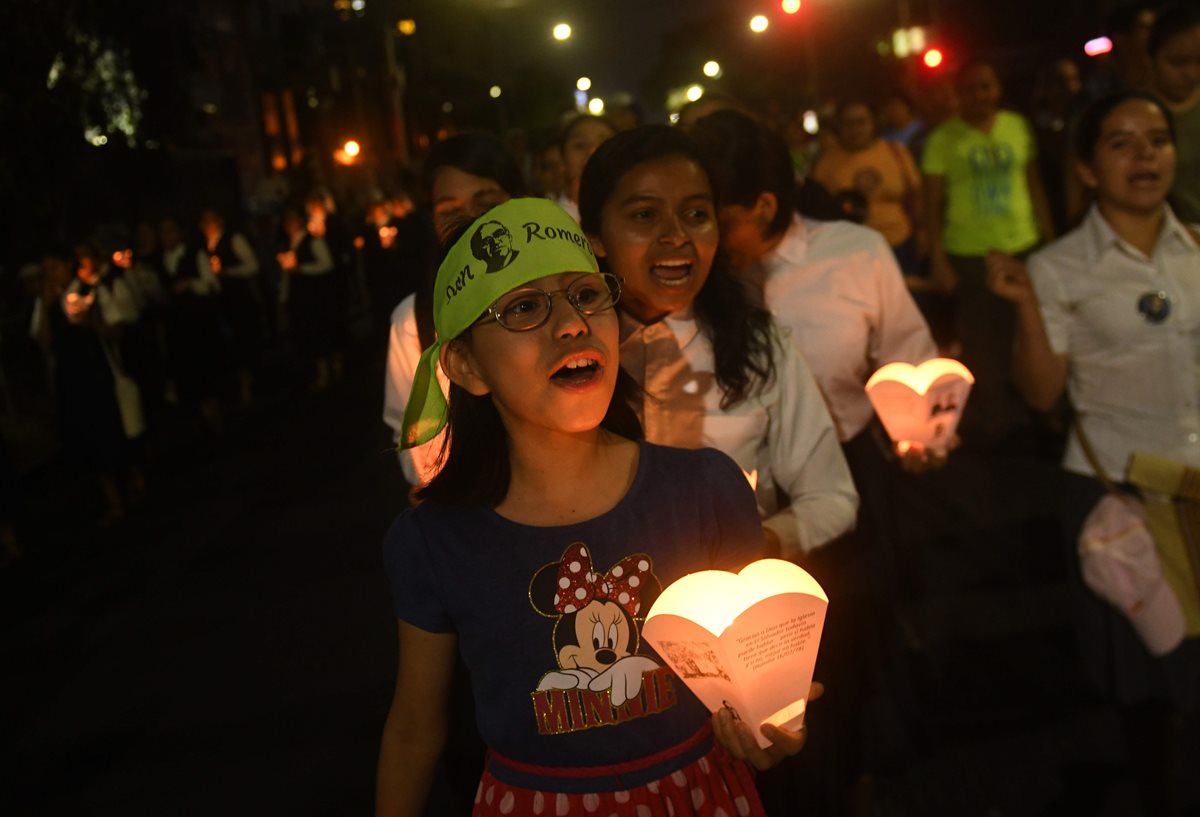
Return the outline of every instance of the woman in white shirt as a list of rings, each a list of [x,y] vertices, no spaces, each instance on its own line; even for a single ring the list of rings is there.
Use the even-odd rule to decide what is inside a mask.
[[[644,390],[637,409],[649,442],[684,447],[715,447],[730,455],[757,485],[768,541],[782,556],[797,560],[852,528],[858,502],[829,417],[808,368],[765,311],[750,304],[719,253],[716,206],[707,171],[688,137],[666,126],[645,126],[618,134],[599,147],[586,166],[580,188],[581,223],[605,269],[623,278],[621,366]],[[776,485],[787,498],[777,499]]]
[[[1052,405],[1066,390],[1102,470],[1116,483],[1124,480],[1130,455],[1136,451],[1158,455],[1196,468],[1200,462],[1200,233],[1180,222],[1166,202],[1176,171],[1176,144],[1171,117],[1159,100],[1140,92],[1122,92],[1093,103],[1076,125],[1077,172],[1096,200],[1081,226],[1031,257],[1027,269],[1015,258],[995,255],[989,259],[989,288],[1016,306],[1017,328],[1014,374],[1019,391],[1035,409]],[[1177,814],[1169,804],[1179,793],[1180,780],[1170,774],[1172,764],[1184,761],[1180,713],[1200,707],[1200,638],[1189,638],[1165,658],[1151,658],[1123,615],[1083,587],[1074,553],[1083,521],[1106,491],[1074,435],[1065,453],[1062,504],[1064,558],[1070,565],[1080,648],[1089,679],[1120,706],[1129,753],[1147,814]]]
[[[121,372],[116,342],[122,330],[138,318],[132,291],[121,277],[112,274],[101,252],[89,241],[76,247],[76,275],[60,288],[48,289],[44,294],[35,328],[54,361],[54,389],[57,430],[66,460],[95,478],[105,510],[98,523],[105,527],[124,519],[127,501],[140,501],[145,489],[144,477],[131,448],[130,429],[124,423],[116,381]],[[129,496],[123,494],[122,477],[128,478]]]

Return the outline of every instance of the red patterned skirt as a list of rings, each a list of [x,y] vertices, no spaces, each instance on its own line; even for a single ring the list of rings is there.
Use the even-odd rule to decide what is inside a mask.
[[[506,817],[510,815],[542,817],[678,817],[763,817],[764,813],[749,766],[733,757],[713,736],[710,724],[683,743],[650,757],[612,766],[560,768],[530,765],[506,758],[490,750],[472,811],[473,817]]]

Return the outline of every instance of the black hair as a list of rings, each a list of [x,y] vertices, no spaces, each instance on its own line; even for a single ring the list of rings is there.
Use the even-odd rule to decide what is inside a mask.
[[[733,110],[719,110],[701,119],[690,129],[690,135],[695,141],[702,155],[707,158],[714,191],[723,204],[753,207],[761,193],[772,192],[778,201],[777,212],[765,231],[769,237],[784,233],[791,222],[794,207],[795,171],[787,145],[780,136],[762,126],[746,114]]]
[[[1200,25],[1200,8],[1190,5],[1176,5],[1168,8],[1158,13],[1149,34],[1146,47],[1147,54],[1152,58],[1169,42],[1176,37]]]
[[[846,96],[837,102],[834,108],[833,114],[835,121],[841,118],[847,109],[854,106],[861,106],[867,109],[873,121],[877,119],[876,106],[864,96],[856,96]]]
[[[635,99],[628,100],[630,101],[612,105],[611,111],[629,111],[634,118],[636,125],[639,126],[644,123],[645,117],[644,110],[640,102]]]
[[[523,197],[526,193],[524,178],[518,165],[501,141],[495,137],[485,133],[465,133],[452,136],[435,144],[424,162],[420,178],[423,197],[428,201],[437,171],[444,167],[452,167],[472,175],[493,180],[511,197]],[[437,264],[427,264],[415,293],[415,314],[419,338],[424,348],[433,342],[435,335],[432,319],[432,290]]]
[[[678,111],[680,122],[686,122],[689,112],[705,105],[715,105],[714,113],[718,110],[735,110],[742,111],[746,110],[745,106],[735,98],[715,91],[707,91],[698,99],[685,102]]]
[[[1128,2],[1119,4],[1110,11],[1106,18],[1105,31],[1111,35],[1128,35],[1134,33],[1140,26],[1140,15],[1151,7],[1143,2]]]
[[[474,395],[452,381],[449,388],[446,433],[438,459],[440,470],[429,483],[413,492],[416,501],[468,507],[496,507],[508,493],[511,475],[507,430],[491,397]],[[629,398],[636,384],[619,368],[616,386],[607,412],[601,423],[602,427],[622,437],[637,439],[642,438],[642,430]],[[488,218],[486,212],[473,222],[465,219],[449,231],[442,249],[439,267],[456,242],[474,225]],[[470,338],[474,328],[470,328],[453,341]]]
[[[1171,113],[1164,103],[1151,93],[1138,90],[1124,90],[1110,94],[1095,101],[1082,112],[1075,126],[1074,143],[1075,155],[1079,160],[1090,163],[1094,157],[1097,144],[1100,138],[1104,122],[1115,109],[1126,102],[1133,100],[1143,100],[1156,106],[1164,116],[1172,142],[1176,142],[1176,137],[1174,121]]]
[[[694,308],[697,321],[712,346],[716,379],[722,391],[721,407],[728,407],[745,398],[755,378],[766,381],[775,371],[770,314],[752,303],[741,282],[733,275],[724,252],[718,250],[708,278],[695,299]],[[639,164],[666,157],[681,156],[699,165],[714,187],[714,206],[721,203],[712,168],[690,137],[678,129],[663,125],[645,125],[618,134],[600,146],[589,160],[581,180],[579,201],[581,225],[587,235],[600,235],[602,210],[622,177]]]
[[[584,113],[571,118],[562,129],[559,139],[559,144],[564,150],[571,134],[576,128],[583,124],[591,121],[598,122],[605,125],[615,134],[617,130],[616,126],[608,117],[589,113]]]
[[[978,69],[985,68],[989,70],[999,79],[999,72],[994,62],[988,59],[981,57],[971,57],[960,64],[954,74],[954,80],[956,85],[961,82],[966,75],[970,72]]]
[[[519,167],[502,142],[494,136],[481,133],[464,133],[452,136],[435,144],[424,162],[421,178],[422,187],[427,192],[432,189],[434,178],[438,169],[448,166],[456,168],[472,175],[494,180],[512,197],[525,196],[525,182]]]
[[[103,264],[106,259],[97,241],[89,238],[76,242],[74,250],[73,257],[77,258],[82,255],[89,258],[98,264]]]

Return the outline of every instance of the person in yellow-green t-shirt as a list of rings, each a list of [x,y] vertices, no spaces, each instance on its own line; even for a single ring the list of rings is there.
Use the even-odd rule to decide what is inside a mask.
[[[926,194],[926,218],[930,249],[930,275],[933,285],[953,294],[953,323],[962,361],[975,375],[976,383],[960,424],[965,442],[997,443],[1028,423],[1027,411],[1011,383],[1011,365],[1015,326],[1011,308],[986,288],[985,260],[990,251],[1021,256],[1055,235],[1038,168],[1034,136],[1028,122],[1019,114],[999,108],[1002,88],[993,66],[977,60],[960,68],[955,82],[961,112],[930,133],[922,160]]]

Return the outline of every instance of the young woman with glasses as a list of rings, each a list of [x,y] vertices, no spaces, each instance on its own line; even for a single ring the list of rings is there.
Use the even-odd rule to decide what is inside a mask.
[[[762,727],[770,747],[760,750],[745,722],[735,722],[727,709],[713,717],[640,638],[640,625],[661,589],[689,572],[711,568],[736,570],[762,553],[763,539],[752,494],[737,466],[716,450],[684,451],[633,441],[638,431],[618,390],[618,281],[600,272],[583,232],[561,208],[545,199],[515,199],[488,211],[452,242],[434,286],[434,317],[439,339],[422,354],[405,414],[403,443],[419,446],[447,427],[448,447],[442,468],[387,534],[384,555],[399,625],[399,666],[395,694],[382,739],[376,814],[419,815],[446,735],[448,683],[458,653],[471,671],[479,732],[490,749],[472,810],[473,815],[763,814],[746,761],[762,769],[801,749],[805,734]],[[447,404],[434,373],[438,363],[451,380]]]

